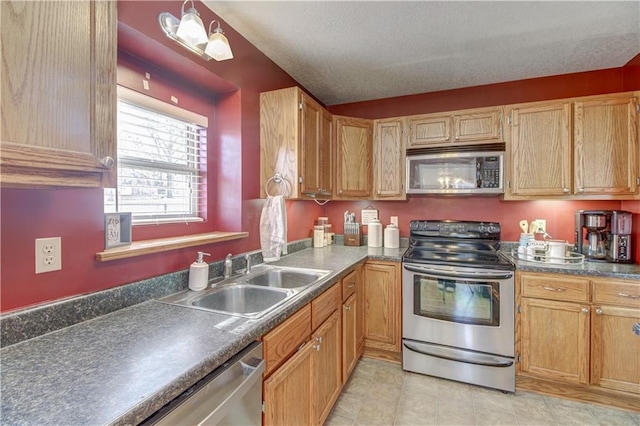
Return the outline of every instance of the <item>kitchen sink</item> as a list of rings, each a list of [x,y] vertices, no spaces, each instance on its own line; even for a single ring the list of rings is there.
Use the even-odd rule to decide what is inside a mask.
[[[325,275],[319,272],[310,272],[295,270],[274,269],[266,271],[247,278],[244,282],[251,285],[266,286],[273,288],[284,288],[289,289],[294,288],[303,287],[316,281]]]
[[[292,298],[327,275],[329,271],[259,265],[249,274],[235,276],[227,279],[214,279],[209,282],[210,287],[202,291],[197,292],[186,290],[164,297],[158,300],[165,303],[247,318],[258,318],[268,313]]]

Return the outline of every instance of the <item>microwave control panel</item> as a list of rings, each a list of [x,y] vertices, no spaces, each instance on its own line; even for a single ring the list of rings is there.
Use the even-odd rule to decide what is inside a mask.
[[[479,183],[478,187],[483,188],[501,188],[500,163],[500,157],[496,156],[492,156],[490,157],[478,157],[477,160],[478,177]]]

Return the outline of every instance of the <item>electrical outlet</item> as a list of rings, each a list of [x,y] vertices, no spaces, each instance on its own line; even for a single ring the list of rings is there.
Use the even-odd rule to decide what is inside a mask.
[[[61,258],[61,237],[53,237],[51,238],[39,238],[35,239],[35,274],[60,270],[62,269]]]
[[[540,233],[546,233],[546,220],[544,219],[536,219],[537,227],[537,232]]]

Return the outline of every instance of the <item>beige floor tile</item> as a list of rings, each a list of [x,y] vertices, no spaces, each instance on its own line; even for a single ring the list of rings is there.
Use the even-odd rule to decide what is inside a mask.
[[[394,424],[400,426],[436,426],[436,416],[435,409],[433,413],[423,413],[416,411],[408,409],[399,408]]]
[[[438,395],[440,401],[448,399],[455,401],[466,401],[471,405],[473,402],[473,389],[472,385],[462,383],[448,380],[441,379],[438,383]]]
[[[438,383],[439,379],[434,377],[413,373],[405,372],[404,376],[403,387],[405,392],[414,392],[423,395],[437,395],[438,391]]]
[[[518,424],[516,416],[512,409],[503,410],[492,407],[486,407],[476,407],[475,413],[476,425],[481,426],[486,426],[499,425],[510,426]]]
[[[354,421],[354,420],[337,414],[333,412],[328,416],[328,417],[324,424],[326,426],[349,426],[353,425]]]
[[[372,386],[373,384],[372,380],[367,378],[352,376],[347,383],[343,389],[343,392],[359,396],[364,398]]]
[[[598,406],[591,406],[589,410],[601,425],[617,425],[621,426],[636,425],[637,423],[631,412]]]
[[[476,410],[483,409],[489,409],[508,412],[513,412],[513,408],[512,401],[514,398],[513,394],[503,393],[502,391],[480,387],[474,387],[472,390],[473,399]]]
[[[436,425],[453,425],[458,426],[475,425],[476,419],[475,414],[473,409],[467,409],[464,405],[456,407],[456,404],[447,405],[443,405],[439,403],[437,408],[436,419]]]
[[[406,408],[423,413],[436,413],[438,401],[436,395],[428,395],[411,392],[407,392],[404,389],[400,398],[399,405],[400,409]]]
[[[640,412],[636,413],[631,413],[632,418],[634,418],[637,425],[640,425]]]
[[[549,407],[548,407],[544,396],[528,392],[517,391],[511,400],[512,406],[518,420],[518,424],[522,426],[531,426],[538,425],[542,426],[547,425],[555,425],[556,423],[555,419]]]
[[[339,397],[334,406],[332,413],[351,419],[355,419],[362,405],[363,398],[359,396],[346,393],[342,393]]]
[[[368,358],[362,357],[358,362],[352,374],[352,377],[360,377],[372,379],[376,371],[379,364],[379,361]]]
[[[364,401],[359,411],[354,424],[359,425],[392,425],[395,419],[398,403],[390,401],[378,398],[373,398],[369,395]]]
[[[558,404],[550,406],[551,411],[556,421],[559,425],[568,426],[574,425],[578,426],[595,425],[599,424],[597,420],[587,408],[570,407],[564,404]],[[588,403],[583,405],[588,406]]]

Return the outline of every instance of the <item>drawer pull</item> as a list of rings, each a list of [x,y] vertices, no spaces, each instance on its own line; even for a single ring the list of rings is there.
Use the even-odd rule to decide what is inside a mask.
[[[589,309],[585,307],[581,308],[582,313],[583,313],[587,314],[589,311]]]
[[[544,286],[543,289],[548,291],[563,292],[567,290],[564,288],[557,288]]]
[[[302,350],[306,344],[306,342],[304,342],[299,346],[298,351]]]
[[[633,327],[632,325],[632,330],[635,335],[640,336],[640,323],[634,323]]]
[[[632,295],[625,293],[618,293],[619,298],[620,297],[634,299],[640,299],[640,295]]]
[[[345,310],[350,311],[351,311],[352,307],[350,306],[345,306]]]
[[[597,308],[595,312],[596,312],[597,315],[602,315],[602,311],[603,312],[601,308]]]
[[[351,283],[353,284],[349,284],[348,287],[349,288],[354,288],[355,287],[355,283]]]

